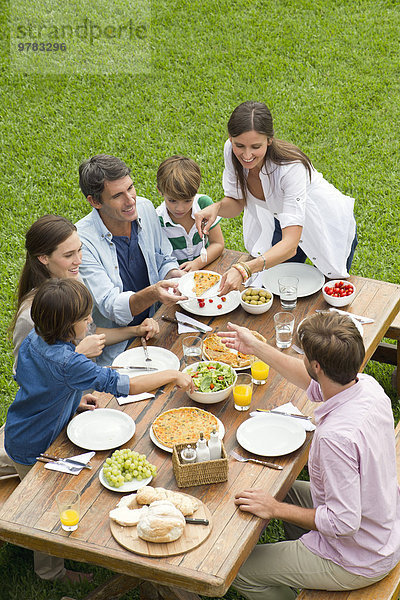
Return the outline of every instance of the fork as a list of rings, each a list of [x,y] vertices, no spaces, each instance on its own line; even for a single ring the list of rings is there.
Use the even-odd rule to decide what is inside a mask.
[[[145,356],[146,368],[147,371],[149,369],[149,365],[147,365],[148,362],[152,362],[152,360],[149,356],[147,345],[146,341],[144,337],[141,337],[141,342],[144,352]]]
[[[284,468],[280,465],[277,465],[277,464],[259,460],[258,459],[248,458],[243,457],[233,450],[230,450],[230,455],[240,462],[253,462],[271,468],[279,470],[281,470]]]
[[[206,246],[205,248],[206,241],[206,237],[204,234],[204,228],[207,220],[203,220],[201,226],[202,234],[202,247],[200,253],[200,257],[202,262],[206,263],[208,258],[207,253]]]

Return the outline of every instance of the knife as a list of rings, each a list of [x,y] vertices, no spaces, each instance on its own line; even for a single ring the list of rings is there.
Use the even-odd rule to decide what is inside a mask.
[[[278,411],[274,409],[273,410],[261,409],[256,409],[256,412],[263,412],[268,413],[281,415],[291,417],[308,420],[312,420],[310,416],[294,414],[292,413],[287,413],[282,411]]]
[[[64,462],[79,466],[90,469],[92,469],[92,465],[74,459],[57,457],[53,455],[50,455],[46,453],[42,453],[41,452],[40,457],[47,459],[51,461],[57,461]]]
[[[179,323],[191,327],[196,330],[202,333],[207,333],[207,330],[204,329],[197,325],[195,325],[186,320],[183,320],[179,321],[175,318],[172,318],[165,315],[162,315],[161,319],[169,322],[174,323],[179,325]]]
[[[114,370],[122,369],[129,370],[154,371],[158,371],[158,369],[154,367],[138,366],[116,366],[110,365],[105,368],[115,369]]]
[[[209,525],[209,521],[206,519],[198,519],[187,517],[185,517],[186,524],[187,523],[192,524],[196,524]]]

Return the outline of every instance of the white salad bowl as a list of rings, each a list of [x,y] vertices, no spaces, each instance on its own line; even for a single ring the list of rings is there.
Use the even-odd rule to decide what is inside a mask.
[[[200,364],[218,364],[222,365],[227,368],[234,373],[234,379],[231,385],[223,389],[213,392],[207,392],[195,391],[193,392],[187,391],[188,396],[193,400],[199,403],[204,404],[213,404],[221,401],[226,399],[230,394],[235,384],[237,379],[237,375],[235,370],[230,366],[215,360],[213,361],[203,361],[192,364],[183,369],[183,372],[193,371],[194,372]]]

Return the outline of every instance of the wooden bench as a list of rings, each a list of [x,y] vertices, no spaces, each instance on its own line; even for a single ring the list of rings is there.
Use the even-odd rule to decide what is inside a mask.
[[[299,595],[297,600],[398,600],[400,592],[400,562],[396,567],[382,580],[368,587],[351,591],[337,592],[317,590],[303,590]],[[398,479],[400,483],[400,421],[396,428],[396,447],[397,469]]]
[[[20,481],[19,477],[11,475],[0,479],[0,509],[19,483]],[[0,443],[3,448],[4,445],[4,427],[0,427]],[[0,548],[4,543],[0,539]]]
[[[397,366],[396,389],[400,396],[400,313],[398,313],[391,325],[386,332],[385,337],[396,340],[397,344],[395,345],[384,342],[381,342],[372,357],[372,359],[377,361],[395,365]]]

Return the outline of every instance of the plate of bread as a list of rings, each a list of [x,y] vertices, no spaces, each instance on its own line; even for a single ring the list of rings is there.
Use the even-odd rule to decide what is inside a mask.
[[[202,502],[193,496],[159,487],[144,486],[137,493],[122,497],[115,509],[110,511],[110,526],[113,537],[125,548],[135,553],[147,556],[158,557],[176,555],[186,552],[200,545],[209,535],[212,528],[210,511]],[[193,515],[204,522],[195,524],[185,520]]]
[[[252,355],[247,355],[229,348],[222,342],[222,338],[215,333],[206,337],[203,341],[203,355],[208,360],[216,360],[229,365],[236,370],[241,370],[250,368],[251,364],[256,361],[256,356]],[[267,341],[262,335],[255,331],[252,331],[253,335],[265,343]]]

